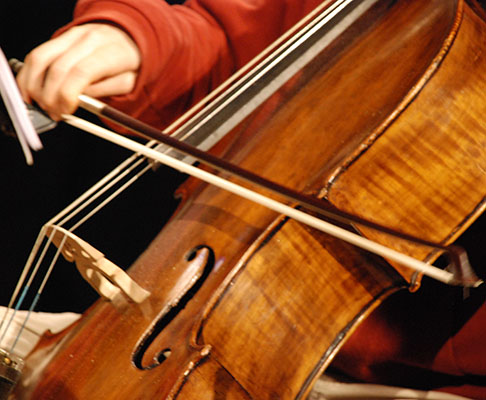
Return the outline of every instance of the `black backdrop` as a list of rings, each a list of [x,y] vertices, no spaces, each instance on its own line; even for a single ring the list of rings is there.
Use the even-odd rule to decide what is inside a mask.
[[[0,304],[6,305],[41,226],[122,161],[129,156],[129,152],[65,125],[61,125],[55,130],[42,134],[44,149],[34,155],[35,161],[33,166],[27,166],[17,141],[0,133],[0,191],[1,195],[0,220],[0,263],[1,267],[0,290]],[[183,179],[182,175],[161,167],[156,173],[149,172],[144,178],[118,200],[104,210],[83,229],[82,238],[106,254],[107,257],[122,267],[128,267],[143,250],[160,229],[176,205],[173,196],[174,190]],[[23,1],[1,0],[0,5],[0,14],[2,21],[0,28],[0,45],[8,58],[14,57],[22,60],[31,49],[48,39],[56,29],[70,20],[75,2],[70,0]],[[74,265],[62,261],[55,269],[36,310],[49,311],[82,311],[96,299],[97,295],[79,275]]]

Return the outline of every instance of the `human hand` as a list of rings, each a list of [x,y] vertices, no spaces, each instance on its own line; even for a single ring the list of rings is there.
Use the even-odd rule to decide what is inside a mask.
[[[73,27],[59,36],[41,45],[30,52],[25,59],[24,66],[17,75],[17,81],[24,100],[30,104],[33,100],[54,119],[58,121],[63,113],[68,114],[73,113],[78,105],[78,95],[84,94],[94,97],[100,97],[127,94],[133,90],[141,60],[141,55],[135,43],[127,33],[120,29],[111,25],[99,23],[92,23]]]

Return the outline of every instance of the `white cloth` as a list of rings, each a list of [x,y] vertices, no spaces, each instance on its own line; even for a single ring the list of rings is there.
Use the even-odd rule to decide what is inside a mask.
[[[37,344],[44,333],[49,331],[55,334],[63,330],[78,319],[81,315],[69,312],[59,313],[32,312],[29,317],[12,353],[22,358],[28,355]],[[28,312],[19,310],[15,313],[5,307],[0,306],[0,322],[1,326],[0,333],[0,348],[10,351],[24,322]]]

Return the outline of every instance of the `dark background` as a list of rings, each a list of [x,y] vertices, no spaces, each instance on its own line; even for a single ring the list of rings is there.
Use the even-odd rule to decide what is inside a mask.
[[[0,263],[1,267],[0,290],[0,305],[6,305],[40,229],[46,222],[130,155],[127,151],[71,127],[61,124],[57,129],[41,135],[44,149],[34,155],[34,166],[27,166],[17,141],[0,133]],[[172,194],[183,179],[181,175],[162,167],[156,172],[150,172],[117,200],[86,225],[79,236],[97,248],[118,265],[124,268],[128,267],[144,249],[162,227],[176,205]],[[47,40],[57,28],[70,21],[75,2],[67,0],[25,1],[1,0],[0,5],[0,14],[2,21],[0,28],[0,45],[7,58],[17,58],[22,60],[31,49]],[[36,310],[46,311],[82,311],[96,299],[97,295],[81,277],[72,263],[60,262],[56,267]]]

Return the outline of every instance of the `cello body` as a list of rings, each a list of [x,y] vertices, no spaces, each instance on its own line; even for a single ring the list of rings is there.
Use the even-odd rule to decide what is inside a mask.
[[[27,359],[24,374],[12,397],[16,399],[303,399],[358,324],[393,291],[420,284],[417,275],[308,227],[214,187],[190,179],[181,189],[183,199],[175,215],[129,270],[130,276],[151,294],[143,303],[97,301],[72,328],[55,337],[46,337]],[[486,111],[486,80],[480,73],[486,70],[486,59],[480,44],[486,33],[486,25],[477,9],[461,0],[416,0],[412,1],[379,1],[302,70],[290,77],[287,84],[232,130],[221,151],[223,157],[256,173],[290,187],[323,198],[335,206],[399,230],[442,243],[450,243],[483,211],[486,183],[486,129],[478,123]],[[362,234],[430,262],[438,254],[365,229]]]

